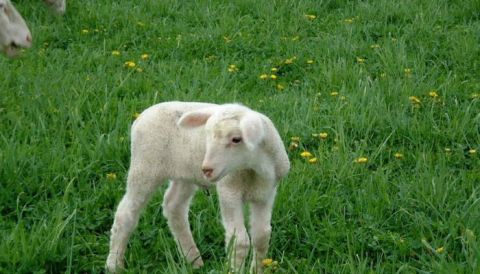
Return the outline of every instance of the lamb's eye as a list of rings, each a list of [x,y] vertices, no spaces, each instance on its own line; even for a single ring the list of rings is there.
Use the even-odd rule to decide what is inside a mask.
[[[242,140],[242,138],[240,137],[233,137],[231,141],[233,142],[231,143],[237,144],[241,142]]]

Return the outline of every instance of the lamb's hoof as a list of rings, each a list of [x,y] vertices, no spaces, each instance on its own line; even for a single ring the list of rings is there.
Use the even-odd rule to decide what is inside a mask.
[[[119,262],[115,256],[109,256],[107,259],[107,261],[105,266],[107,273],[121,273],[124,271],[124,267],[123,263]]]
[[[192,262],[192,266],[194,269],[198,269],[204,266],[204,263],[201,257],[199,257]]]

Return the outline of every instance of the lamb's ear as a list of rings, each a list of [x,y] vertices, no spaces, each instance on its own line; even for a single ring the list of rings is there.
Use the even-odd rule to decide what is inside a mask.
[[[240,121],[240,127],[242,134],[243,140],[249,150],[253,150],[257,148],[257,147],[263,140],[265,136],[265,132],[264,123],[262,119],[258,114],[252,113],[253,114],[248,114],[242,117]]]
[[[213,115],[214,111],[212,108],[207,108],[203,109],[197,110],[187,112],[182,115],[179,119],[177,123],[180,127],[188,128],[192,128],[204,125],[209,118]]]

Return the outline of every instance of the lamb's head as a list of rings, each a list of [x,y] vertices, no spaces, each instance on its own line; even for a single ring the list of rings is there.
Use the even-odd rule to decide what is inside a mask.
[[[202,170],[205,178],[212,182],[218,181],[226,175],[233,171],[252,167],[265,135],[265,131],[263,121],[261,115],[243,106],[228,104],[188,112],[182,115],[178,123],[181,127],[190,128],[194,127],[205,126],[206,140],[206,151],[202,166]]]
[[[0,51],[4,52],[7,56],[12,57],[16,55],[20,47],[27,48],[31,46],[32,40],[30,32],[24,20],[9,0],[0,0]]]

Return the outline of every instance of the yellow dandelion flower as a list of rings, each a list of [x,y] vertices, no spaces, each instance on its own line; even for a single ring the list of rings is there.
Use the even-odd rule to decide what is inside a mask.
[[[404,71],[405,75],[411,75],[412,71],[412,69],[410,68],[405,68]]]
[[[259,77],[260,79],[265,80],[269,77],[268,76],[267,74],[261,74]]]
[[[205,58],[208,62],[211,62],[217,59],[218,57],[215,55],[210,55]]]
[[[348,24],[352,24],[354,22],[354,18],[346,18],[348,19],[344,19],[344,23]]]
[[[410,96],[409,99],[411,102],[412,103],[417,105],[421,104],[421,101],[418,97],[414,96]]]
[[[309,163],[314,164],[318,162],[318,159],[316,158],[312,158],[308,160]]]
[[[275,74],[271,74],[273,75],[270,75],[270,79],[275,80],[277,79],[277,76]]]
[[[314,60],[307,60],[307,64],[313,64],[314,62]]]
[[[402,153],[398,152],[397,151],[394,155],[395,158],[398,159],[403,159],[404,157],[404,155]]]
[[[81,32],[83,34],[88,34],[90,31],[87,29],[82,29]]]
[[[312,21],[316,19],[316,16],[311,14],[305,14],[305,16],[308,20],[312,20]]]
[[[276,86],[278,90],[281,90],[285,89],[285,86],[281,84],[277,84],[277,86]]]
[[[238,70],[239,70],[237,66],[233,64],[231,64],[230,66],[229,64],[228,71],[231,73],[238,72]]]
[[[136,112],[131,116],[135,119],[137,119],[140,115],[140,113]]]
[[[339,95],[339,92],[335,91],[331,92],[330,95],[334,97]]]
[[[106,179],[109,181],[113,181],[117,179],[117,175],[115,173],[111,172],[112,173],[107,173],[106,175]]]
[[[147,60],[149,57],[149,55],[147,54],[142,54],[141,57],[142,60]]]
[[[368,158],[366,157],[360,157],[356,159],[355,158],[354,162],[360,164],[364,164],[368,162]]]
[[[272,69],[271,67],[271,72],[275,73],[276,72],[278,71],[278,68],[274,67]]]
[[[298,148],[299,144],[298,146],[298,143],[294,142],[291,142],[288,149],[291,151],[292,151]]]
[[[373,44],[369,47],[372,49],[376,49],[380,48],[380,45],[378,44]]]
[[[309,151],[304,151],[299,155],[302,156],[304,158],[309,158],[313,157],[313,153],[312,155]]]
[[[366,59],[361,57],[357,57],[356,59],[358,63],[362,64],[365,63]]]
[[[134,68],[136,67],[136,63],[132,61],[127,61],[123,64],[127,67],[130,68]]]
[[[120,56],[121,55],[120,51],[116,50],[114,50],[114,52],[113,50],[111,54],[114,56]]]
[[[436,253],[440,254],[445,252],[445,248],[443,247],[444,246],[440,247],[435,250],[436,252]]]
[[[291,136],[291,141],[296,142],[300,142],[301,138],[297,136],[293,136],[292,138]]]
[[[326,132],[322,132],[317,135],[321,138],[319,139],[324,139],[324,140],[328,138],[328,133]]]
[[[435,91],[437,90],[432,90],[429,92],[429,96],[433,98],[437,98],[439,96],[437,92]]]
[[[269,258],[264,259],[262,260],[262,264],[264,267],[268,267],[272,265],[273,263],[273,259]]]
[[[294,63],[294,62],[296,59],[295,55],[294,57],[286,59],[284,62],[286,64],[290,64]]]
[[[476,154],[477,152],[477,150],[475,149],[469,149],[468,153],[469,151],[469,154]]]

